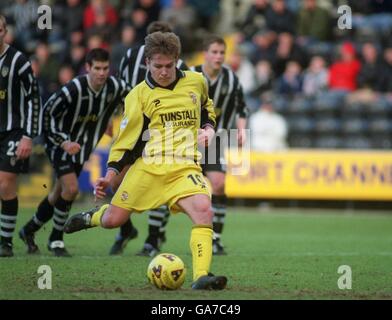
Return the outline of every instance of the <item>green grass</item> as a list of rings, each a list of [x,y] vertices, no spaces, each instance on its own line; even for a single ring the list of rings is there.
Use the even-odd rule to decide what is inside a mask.
[[[27,256],[24,245],[18,238],[14,239],[14,258],[0,259],[0,299],[199,299],[239,299],[392,299],[392,215],[368,211],[359,213],[348,213],[344,211],[312,210],[286,210],[260,211],[231,208],[228,213],[223,239],[229,254],[213,258],[211,271],[217,274],[224,274],[229,278],[228,289],[217,292],[196,292],[189,289],[192,280],[191,257],[188,244],[191,225],[186,216],[181,214],[170,218],[167,235],[168,239],[162,250],[177,254],[184,260],[188,271],[184,286],[178,291],[161,291],[149,286],[146,277],[146,269],[150,259],[134,255],[141,247],[147,231],[147,214],[134,215],[134,222],[139,230],[139,237],[129,243],[125,253],[120,257],[109,257],[108,252],[117,231],[94,229],[66,236],[67,249],[73,254],[73,258],[55,258],[46,250],[46,241],[51,228],[51,223],[36,235],[42,254],[38,256]],[[37,288],[38,266],[46,264],[52,268],[52,290],[41,290]],[[352,290],[338,290],[337,281],[341,275],[337,272],[339,265],[349,265],[352,270]],[[30,216],[33,210],[25,210],[20,213],[18,220],[18,229]]]

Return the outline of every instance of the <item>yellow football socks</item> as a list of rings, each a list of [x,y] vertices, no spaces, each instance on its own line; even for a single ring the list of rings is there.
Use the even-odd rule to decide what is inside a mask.
[[[197,280],[201,276],[207,275],[209,271],[212,258],[212,243],[213,231],[211,225],[194,225],[191,232],[190,242],[190,246],[192,254],[193,266],[193,281]]]
[[[101,206],[101,208],[92,215],[91,222],[91,226],[100,226],[101,224],[101,218],[105,211],[109,206],[109,204],[104,204],[106,205]]]

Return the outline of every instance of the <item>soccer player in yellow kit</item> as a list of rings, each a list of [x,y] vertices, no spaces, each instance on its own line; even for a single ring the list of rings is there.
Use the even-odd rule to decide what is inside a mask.
[[[145,80],[135,87],[125,99],[125,109],[118,136],[110,151],[107,174],[98,180],[95,187],[96,198],[103,198],[112,179],[121,171],[123,163],[129,163],[129,159],[136,159],[130,168],[112,199],[111,204],[106,204],[99,208],[77,214],[67,220],[63,231],[69,233],[97,226],[105,228],[117,228],[127,221],[131,212],[141,212],[167,204],[172,213],[183,211],[189,216],[193,223],[190,239],[193,263],[193,289],[208,289],[219,290],[225,288],[227,281],[226,276],[215,276],[209,272],[212,258],[212,224],[211,195],[199,164],[200,155],[197,149],[198,142],[207,146],[214,134],[215,116],[212,102],[208,95],[207,83],[201,74],[188,71],[180,71],[176,67],[181,48],[179,38],[173,33],[154,32],[145,38],[145,53],[148,72]]]

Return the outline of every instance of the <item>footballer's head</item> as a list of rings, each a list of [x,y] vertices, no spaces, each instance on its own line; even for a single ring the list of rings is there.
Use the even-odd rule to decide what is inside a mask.
[[[219,36],[215,35],[211,35],[204,40],[203,45],[205,64],[210,70],[219,71],[224,63],[226,50],[226,44],[223,38]]]
[[[181,45],[178,36],[171,32],[162,32],[158,31],[148,35],[145,39],[145,49],[146,63],[153,79],[156,82],[161,86],[166,87],[176,80],[176,66],[181,50]]]
[[[91,83],[95,87],[99,87],[103,86],[107,79],[109,75],[109,52],[101,48],[95,48],[88,53],[86,57],[86,69],[88,73]]]

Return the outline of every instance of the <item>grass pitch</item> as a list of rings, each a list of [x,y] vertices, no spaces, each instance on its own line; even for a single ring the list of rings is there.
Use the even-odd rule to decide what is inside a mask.
[[[133,215],[133,221],[139,232],[138,238],[129,242],[123,256],[114,257],[107,255],[117,230],[93,229],[65,236],[66,244],[73,258],[55,258],[46,249],[47,238],[51,228],[51,222],[37,234],[36,240],[41,250],[41,255],[28,257],[24,244],[16,236],[14,240],[15,257],[0,259],[0,299],[155,299],[175,300],[188,299],[225,299],[246,300],[273,299],[392,299],[392,214],[364,211],[354,213],[341,210],[277,210],[265,211],[231,208],[228,213],[223,238],[228,255],[213,258],[211,271],[229,277],[228,288],[222,291],[208,292],[192,291],[190,287],[192,279],[191,257],[188,243],[191,227],[190,220],[182,214],[172,217],[168,224],[167,240],[162,251],[174,253],[181,257],[187,266],[186,282],[178,291],[161,291],[152,287],[147,281],[146,271],[150,258],[134,256],[141,248],[147,232],[147,214]],[[37,272],[40,265],[49,265],[52,270],[52,290],[38,289],[37,282],[41,275]],[[342,290],[338,288],[338,280],[342,275],[337,272],[340,265],[349,265],[352,272],[352,289]],[[20,210],[16,233],[31,215],[34,210]]]

